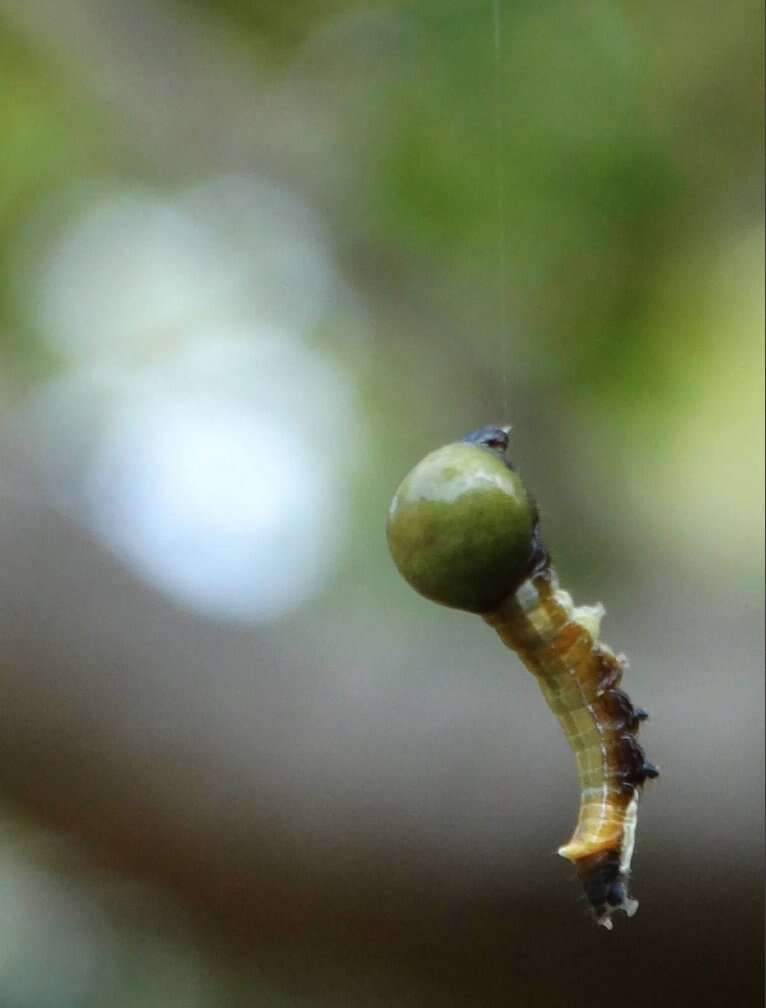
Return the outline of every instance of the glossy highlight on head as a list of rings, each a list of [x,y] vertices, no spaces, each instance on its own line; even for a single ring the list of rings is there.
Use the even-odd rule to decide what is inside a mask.
[[[535,554],[536,510],[521,481],[506,459],[507,434],[502,428],[486,428],[481,432],[430,453],[405,477],[392,500],[387,521],[387,536],[392,556],[401,574],[419,593],[432,600],[451,607],[479,613],[490,611],[511,593],[532,570]]]

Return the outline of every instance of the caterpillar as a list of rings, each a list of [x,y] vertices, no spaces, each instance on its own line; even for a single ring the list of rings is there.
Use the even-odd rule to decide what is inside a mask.
[[[540,536],[538,509],[507,456],[510,427],[488,426],[427,455],[403,480],[391,503],[385,532],[395,565],[406,581],[420,594],[437,603],[481,615],[535,677],[575,756],[581,793],[578,819],[573,835],[557,852],[573,864],[598,923],[611,930],[614,911],[621,910],[632,917],[639,905],[628,893],[640,793],[646,780],[659,776],[657,768],[647,761],[636,736],[647,711],[634,706],[620,685],[628,661],[600,640],[600,624],[605,611],[602,605],[576,607],[568,593],[562,589]]]

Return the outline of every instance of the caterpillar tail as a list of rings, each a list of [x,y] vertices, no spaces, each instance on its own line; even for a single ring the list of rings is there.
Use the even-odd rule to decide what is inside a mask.
[[[646,760],[637,739],[638,727],[648,714],[634,705],[619,686],[628,661],[600,641],[599,632],[604,610],[603,605],[575,607],[569,594],[561,589],[546,556],[544,562],[498,607],[483,617],[536,677],[549,707],[558,719],[576,760],[581,794],[578,821],[571,839],[557,852],[574,865],[599,924],[611,930],[613,913],[621,910],[631,917],[639,907],[628,891],[640,793],[645,780],[658,776],[658,770]]]

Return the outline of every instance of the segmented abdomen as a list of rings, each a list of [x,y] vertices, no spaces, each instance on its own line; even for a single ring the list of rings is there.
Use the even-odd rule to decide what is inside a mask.
[[[627,660],[599,641],[599,625],[604,612],[602,605],[575,608],[569,594],[559,588],[556,574],[548,565],[531,576],[496,610],[483,616],[507,645],[517,652],[528,669],[537,677],[546,700],[557,718],[576,757],[581,794],[579,818],[572,838],[558,852],[574,863],[600,923],[611,929],[611,913],[618,908],[632,916],[638,904],[627,895],[627,884],[635,832],[639,791],[646,779],[657,775],[656,769],[646,762],[636,736],[640,721],[647,716],[643,710],[634,708],[628,696],[618,688]]]

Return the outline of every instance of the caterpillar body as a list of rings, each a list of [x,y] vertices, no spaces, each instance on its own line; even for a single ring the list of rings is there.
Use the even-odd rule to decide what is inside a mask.
[[[560,855],[574,863],[600,923],[611,929],[611,912],[621,908],[631,917],[639,904],[628,896],[627,885],[635,837],[639,791],[646,779],[657,776],[657,769],[647,762],[635,736],[641,721],[647,717],[645,710],[634,708],[628,696],[618,687],[627,660],[599,641],[599,625],[605,609],[600,605],[575,608],[569,595],[559,588],[555,572],[548,567],[527,580],[497,609],[483,616],[505,643],[516,651],[527,668],[536,676],[548,705],[557,718],[577,761],[581,797],[578,821],[572,839],[558,850]]]
[[[558,853],[573,863],[599,923],[611,930],[611,915],[618,909],[632,917],[639,905],[627,893],[636,829],[639,797],[644,782],[659,773],[645,758],[636,736],[647,712],[634,706],[619,685],[628,662],[599,639],[603,605],[575,607],[569,594],[561,589],[540,536],[537,509],[506,455],[509,427],[486,427],[429,455],[405,478],[391,504],[387,528],[388,541],[398,570],[415,589],[435,602],[481,614],[534,675],[576,758],[581,795],[578,822],[571,838]]]

